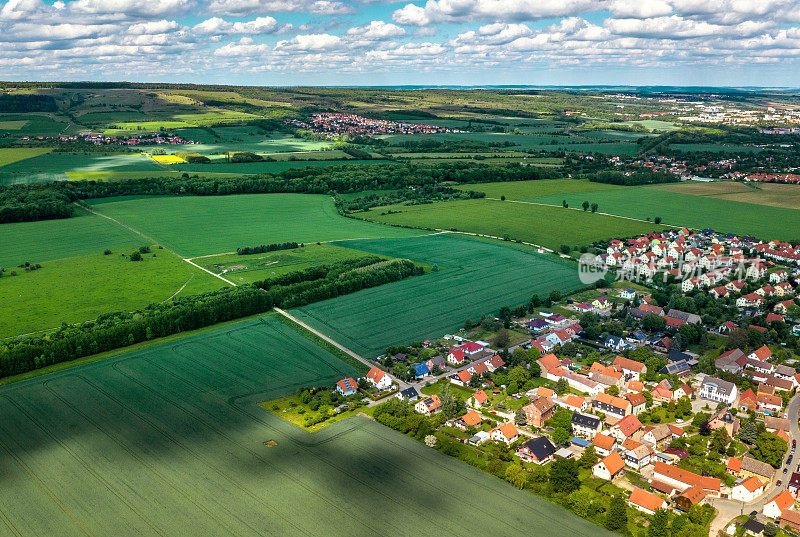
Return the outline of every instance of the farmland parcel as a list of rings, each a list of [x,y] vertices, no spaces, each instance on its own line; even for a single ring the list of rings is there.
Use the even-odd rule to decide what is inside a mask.
[[[608,535],[605,531],[557,507],[368,420],[354,417],[311,435],[257,407],[256,402],[293,392],[298,386],[329,384],[354,371],[277,320],[268,318],[237,325],[0,389],[0,525],[8,534],[22,537],[108,535],[216,536],[375,535],[527,535],[547,532],[549,536]]]
[[[335,298],[293,310],[293,314],[346,346],[366,356],[378,356],[388,346],[441,335],[461,327],[467,317],[474,320],[505,305],[515,306],[527,302],[535,292],[545,297],[553,288],[564,291],[579,287],[577,268],[554,258],[500,244],[449,234],[424,237],[346,241],[337,244],[388,256],[406,258],[441,267],[437,272]]]
[[[358,213],[358,217],[378,222],[438,229],[452,229],[526,241],[556,249],[562,244],[585,245],[597,240],[638,235],[663,228],[653,224],[610,216],[547,206],[480,199],[420,205],[380,207],[366,213]],[[573,194],[573,198],[582,200],[588,196],[591,200],[603,191],[589,193]],[[563,196],[571,199],[568,194],[559,195],[559,205]]]
[[[91,200],[92,208],[138,230],[182,255],[189,257],[235,251],[238,247],[289,241],[310,242],[367,237],[400,237],[414,235],[420,232],[346,219],[339,216],[330,196],[302,194],[250,194],[223,196],[157,197],[111,198]]]
[[[699,229],[708,228],[725,233],[749,234],[764,239],[794,240],[800,237],[800,211],[779,207],[774,207],[662,190],[651,187],[637,187],[624,189],[546,196],[533,199],[538,202],[560,204],[564,198],[572,206],[579,206],[584,200],[599,203],[599,211],[642,219],[660,217],[665,224],[691,227]]]

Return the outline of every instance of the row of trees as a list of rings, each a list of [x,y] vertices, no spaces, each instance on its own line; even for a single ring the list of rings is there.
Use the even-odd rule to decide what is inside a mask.
[[[679,182],[680,178],[675,175],[661,172],[643,171],[638,171],[633,173],[627,174],[625,172],[608,170],[609,171],[600,171],[586,177],[589,181],[594,182],[612,184],[616,185],[631,186],[651,184]]]
[[[266,245],[255,246],[249,247],[251,246],[237,248],[237,255],[249,255],[289,249],[295,249],[303,245],[296,242],[285,242],[283,243],[273,243]]]
[[[293,277],[287,278],[283,276],[262,281],[256,285],[265,291],[275,305],[285,308],[296,307],[355,292],[359,290],[384,284],[424,273],[424,269],[408,260],[400,259],[387,262],[379,258],[374,262],[369,262],[374,258],[366,257],[359,260],[342,262],[300,272],[299,278],[295,282]]]
[[[105,314],[93,321],[73,326],[64,324],[56,333],[10,341],[0,347],[0,377],[12,375],[157,338],[267,311],[275,306],[291,307],[341,295],[422,273],[423,269],[406,260],[396,260],[388,263],[377,255],[302,271],[300,275],[292,273],[251,286],[241,286],[188,297],[180,297],[165,303],[155,303],[135,312],[121,312]]]

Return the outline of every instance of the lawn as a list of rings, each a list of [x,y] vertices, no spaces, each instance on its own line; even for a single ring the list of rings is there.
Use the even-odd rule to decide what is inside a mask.
[[[545,180],[497,182],[471,184],[466,184],[455,186],[461,190],[472,190],[486,193],[487,197],[500,199],[502,195],[511,200],[530,200],[535,197],[555,194],[602,190],[610,190],[624,188],[619,186],[574,179],[549,179]]]
[[[146,242],[136,234],[106,219],[76,207],[73,218],[30,222],[0,224],[0,266],[13,267],[25,262],[40,263],[56,259],[81,256],[88,254],[102,253],[106,248],[116,252],[121,248],[138,247]]]
[[[43,262],[41,269],[29,272],[21,268],[9,269],[17,271],[17,276],[0,278],[0,285],[0,338],[60,327],[62,322],[73,323],[91,320],[108,311],[130,311],[144,307],[151,303],[165,301],[180,290],[180,297],[215,290],[228,284],[194,267],[163,250],[154,250],[156,257],[144,254],[142,262],[131,262],[120,254],[134,251],[129,248],[109,255],[101,253]]]
[[[16,120],[14,121],[0,121],[0,130],[19,130],[23,128],[27,124],[27,120]]]
[[[0,388],[0,471],[4,481],[0,496],[3,524],[20,537],[110,535],[121,537],[147,535],[237,536],[364,535],[527,535],[544,532],[553,537],[610,534],[550,503],[366,419],[352,417],[311,435],[258,407],[258,402],[290,394],[303,385],[329,385],[353,370],[272,318],[240,324]]]
[[[325,243],[321,244],[310,243],[300,248],[247,255],[230,254],[210,257],[196,258],[194,262],[207,269],[217,274],[224,274],[225,278],[238,284],[250,283],[319,265],[333,263],[365,256],[366,253],[356,250]]]
[[[419,234],[419,231],[383,226],[342,217],[338,214],[330,197],[322,195],[292,194],[251,194],[245,195],[213,196],[106,198],[88,201],[94,210],[114,218],[185,256],[190,257],[234,251],[240,247],[289,241],[312,242],[365,237],[399,237]]]
[[[49,153],[53,149],[49,148],[0,148],[0,167],[2,167],[12,163]],[[0,124],[0,129],[2,129],[2,124]]]
[[[407,344],[415,340],[434,339],[461,327],[467,317],[475,320],[506,305],[514,307],[529,300],[534,293],[544,296],[554,289],[565,291],[579,287],[577,269],[549,255],[543,255],[493,242],[480,241],[459,235],[444,234],[424,237],[343,241],[339,245],[388,256],[405,258],[440,267],[439,271],[324,301],[293,310],[293,314],[349,348],[365,356],[378,356],[388,345]]]
[[[656,230],[661,228],[653,224],[575,210],[526,203],[506,202],[482,199],[469,200],[410,206],[396,206],[376,208],[366,213],[357,213],[358,217],[372,221],[409,226],[417,226],[432,229],[452,229],[525,241],[556,249],[562,244],[585,245],[597,240],[619,237],[628,237]],[[561,203],[562,198],[573,199],[572,206],[578,206],[583,199],[596,200],[599,193],[617,191],[599,191],[583,194],[559,194],[549,198],[541,198],[550,203]],[[382,214],[390,211],[400,211],[393,214]]]
[[[546,196],[535,199],[540,202],[559,204],[564,198],[572,206],[579,206],[583,200],[599,203],[599,211],[642,219],[661,217],[664,224],[702,229],[711,228],[717,231],[752,235],[767,240],[773,239],[790,240],[800,238],[800,211],[778,207],[771,207],[716,198],[668,191],[647,187],[632,188],[582,193]]]

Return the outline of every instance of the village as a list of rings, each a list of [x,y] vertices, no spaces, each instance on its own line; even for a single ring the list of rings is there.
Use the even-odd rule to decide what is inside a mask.
[[[618,286],[564,297],[549,297],[521,316],[507,312],[440,339],[388,350],[361,380],[343,379],[334,388],[340,395],[358,397],[359,383],[370,395],[369,408],[382,404],[381,394],[402,403],[434,423],[424,440],[434,446],[441,434],[485,454],[503,445],[529,476],[560,461],[591,462],[583,479],[607,481],[625,492],[629,506],[649,517],[662,508],[688,513],[707,505],[717,512],[710,527],[733,534],[770,534],[770,524],[800,532],[800,510],[794,507],[800,488],[800,464],[792,465],[798,430],[800,374],[783,346],[800,332],[800,310],[795,299],[800,253],[788,243],[683,229],[609,242],[593,260],[620,280]],[[469,333],[479,333],[484,339],[469,338]]]
[[[439,126],[413,123],[400,122],[382,119],[372,119],[353,114],[339,113],[314,113],[307,120],[287,119],[284,123],[330,137],[334,137],[346,134],[352,134],[370,136],[397,134],[427,134],[464,132],[459,130]]]

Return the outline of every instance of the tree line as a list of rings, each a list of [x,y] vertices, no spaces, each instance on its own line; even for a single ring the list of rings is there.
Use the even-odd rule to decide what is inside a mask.
[[[621,171],[600,171],[586,177],[589,181],[594,182],[628,186],[633,186],[649,184],[680,182],[680,178],[672,174],[659,172],[643,171],[639,171],[628,174]]]
[[[361,258],[308,269],[265,280],[257,284],[224,289],[188,297],[179,297],[169,302],[152,304],[135,312],[116,312],[102,315],[95,320],[77,325],[64,325],[54,333],[13,340],[0,345],[0,377],[24,373],[32,370],[161,337],[268,311],[276,306],[286,308],[307,304],[424,273],[424,269],[407,260],[389,260],[376,256],[366,256]]]
[[[283,243],[273,243],[266,245],[255,246],[249,247],[251,246],[237,248],[237,255],[250,255],[282,250],[293,249],[299,248],[301,245],[296,242],[285,242]]]
[[[209,196],[260,193],[301,193],[328,194],[361,192],[367,190],[390,190],[421,189],[428,192],[448,193],[441,189],[441,183],[480,183],[492,181],[516,181],[555,178],[561,174],[556,170],[510,163],[500,166],[467,162],[416,164],[407,163],[387,164],[348,164],[324,167],[310,167],[285,170],[281,172],[239,177],[206,177],[184,174],[180,177],[162,177],[136,178],[118,182],[70,181],[0,187],[0,214],[7,215],[0,223],[68,217],[71,213],[70,203],[78,200],[131,195],[174,195]]]

